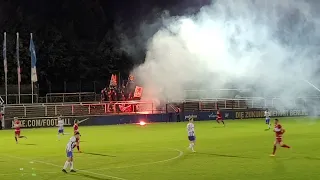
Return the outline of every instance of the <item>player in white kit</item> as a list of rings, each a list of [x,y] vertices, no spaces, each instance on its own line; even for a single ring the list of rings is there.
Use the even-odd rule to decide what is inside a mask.
[[[272,128],[271,127],[270,114],[270,112],[268,110],[267,108],[265,112],[264,111],[265,121],[268,126],[268,129]]]
[[[60,141],[60,135],[64,135],[64,121],[60,115],[58,118],[58,138]]]
[[[67,173],[66,169],[67,169],[69,165],[70,167],[70,172],[77,172],[74,170],[73,163],[73,150],[76,145],[76,139],[79,138],[80,134],[79,132],[76,132],[74,136],[71,137],[66,147],[66,151],[67,159],[64,166],[62,170],[63,172]]]
[[[191,118],[190,117],[189,122],[187,125],[188,137],[190,144],[188,148],[192,150],[192,152],[195,152],[194,148],[195,144],[196,137],[195,136],[195,128],[193,122],[193,118]]]

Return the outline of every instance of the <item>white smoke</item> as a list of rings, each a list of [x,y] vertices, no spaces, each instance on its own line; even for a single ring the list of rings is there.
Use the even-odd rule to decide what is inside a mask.
[[[317,12],[319,5],[311,2],[295,0],[217,0],[210,5],[202,8],[199,13],[193,16],[169,17],[161,20],[164,26],[149,40],[145,62],[132,71],[145,89],[143,96],[147,98],[167,99],[187,99],[184,89],[205,89],[209,90],[234,87],[241,89],[254,87],[254,93],[259,96],[279,96],[284,98],[310,95],[311,86],[303,81],[305,79],[314,83],[318,81],[315,75],[318,71],[319,62],[320,22],[320,16]],[[207,92],[203,92],[204,96],[208,97]],[[284,103],[289,105],[289,101]]]

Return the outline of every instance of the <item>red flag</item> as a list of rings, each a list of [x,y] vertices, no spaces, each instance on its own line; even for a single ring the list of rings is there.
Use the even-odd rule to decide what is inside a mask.
[[[117,79],[116,75],[112,74],[110,81],[109,87],[110,86],[117,86]]]
[[[117,80],[118,82],[117,75],[115,75],[113,76],[114,80],[113,78],[114,86],[117,86],[118,84]]]
[[[119,109],[123,112],[132,112],[132,105],[119,104]]]
[[[135,87],[134,98],[141,98],[142,96],[143,91],[143,87],[137,86]]]

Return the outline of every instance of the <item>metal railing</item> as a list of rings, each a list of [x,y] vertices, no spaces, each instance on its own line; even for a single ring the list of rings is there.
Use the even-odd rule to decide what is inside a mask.
[[[233,98],[237,96],[235,95],[241,94],[244,92],[248,92],[251,90],[249,89],[240,89],[232,88],[230,89],[214,89],[208,90],[200,89],[192,89],[184,90],[184,96],[190,98],[218,98],[216,97]]]
[[[32,94],[20,94],[20,98],[19,98],[19,94],[8,94],[6,98],[6,95],[1,95],[0,96],[2,96],[3,102],[4,100],[3,104],[19,104],[19,99],[20,99],[20,103],[31,103],[32,101]],[[38,101],[39,98],[37,94],[33,94],[33,95],[35,102],[39,102]]]
[[[195,99],[177,100],[173,102],[188,103],[198,103],[200,104],[199,107],[204,104],[212,104],[212,107],[216,108],[217,107],[226,109],[231,108],[258,108],[267,107],[266,104],[267,106],[265,99],[260,99],[262,98],[256,99],[229,99],[221,98],[218,98],[214,99]]]
[[[32,104],[4,104],[3,106],[5,118],[22,117],[50,117],[60,115],[66,116],[97,115],[103,115],[119,113],[145,113],[149,114],[159,112],[165,112],[165,108],[155,109],[158,107],[153,102],[143,101],[120,101],[116,102],[89,102],[67,103],[54,103]],[[212,110],[218,107],[222,109],[234,109],[257,108],[264,108],[281,107],[283,102],[285,106],[291,103],[292,106],[308,106],[312,105],[313,107],[320,106],[320,97],[316,98],[299,98],[291,99],[292,102],[278,98],[272,98],[268,99],[262,98],[252,98],[230,99],[190,99],[178,101],[175,104],[183,105],[183,110]]]
[[[95,93],[96,92],[81,92],[77,93],[49,93],[44,97],[39,97],[38,94],[33,94],[35,101],[33,102],[38,103],[46,103],[67,102],[82,102],[95,101],[99,101],[100,99],[100,95]],[[32,103],[32,94],[8,94],[7,97],[5,95],[0,95],[0,97],[2,96],[3,102],[4,100],[3,104],[27,104]],[[20,103],[19,101],[20,98]]]
[[[5,102],[0,95],[0,106],[2,106]]]
[[[176,102],[183,104],[184,107],[191,108],[198,108],[201,110],[210,110],[215,109],[218,107],[222,109],[233,109],[256,108],[275,108],[286,107],[290,106],[291,107],[304,106],[311,103],[318,103],[320,106],[320,97],[316,97],[312,96],[313,97],[306,97],[288,98],[288,99],[276,97],[274,98],[252,97],[233,99],[218,98],[212,99],[207,98],[203,99],[195,99],[177,100],[169,102],[170,103]]]
[[[59,115],[68,116],[104,115],[119,113],[136,113],[145,114],[158,113],[162,111],[157,109],[156,108],[153,102],[135,101],[127,101],[125,102],[118,102],[96,103],[80,103],[74,104],[76,103],[68,104],[70,103],[48,104],[31,104],[9,105],[4,106],[5,119],[10,119],[14,117],[21,117],[25,118],[38,117],[51,117]]]
[[[79,92],[77,93],[50,93],[46,94],[45,101],[45,103],[65,102],[80,102],[93,101],[97,101],[100,99],[100,95],[98,95],[94,92]]]

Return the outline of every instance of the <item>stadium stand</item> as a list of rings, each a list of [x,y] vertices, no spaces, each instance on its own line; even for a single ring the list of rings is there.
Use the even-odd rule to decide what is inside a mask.
[[[85,102],[98,101],[100,100],[100,96],[94,92],[78,92],[76,93],[50,93],[46,94],[45,101],[42,102],[45,103],[51,103],[68,102]]]
[[[168,103],[163,105],[155,104],[154,102],[136,101],[126,101],[104,102],[69,103],[58,103],[36,104],[26,104],[4,105],[5,119],[10,119],[14,117],[22,117],[26,118],[37,117],[53,117],[58,115],[69,116],[103,115],[110,114],[108,115],[123,113],[157,113],[164,112],[175,113],[183,111],[211,111],[215,110],[219,107],[221,109],[236,109],[259,108],[271,108],[273,107],[280,108],[285,105],[292,104],[292,108],[305,108],[312,109],[316,112],[320,112],[320,97],[316,97],[289,99],[285,100],[278,98],[271,98],[267,99],[261,98],[251,98],[230,99],[193,99]]]
[[[219,107],[221,109],[238,109],[257,108],[261,109],[262,108],[284,108],[284,107],[293,109],[296,108],[300,109],[308,107],[308,109],[313,108],[320,107],[320,97],[295,98],[291,99],[274,98],[249,97],[248,97],[244,97],[246,98],[230,99],[192,99],[181,101],[177,103],[172,102],[167,105],[169,112],[173,112],[174,107],[181,107],[185,111],[210,111],[215,110]]]
[[[139,113],[144,112],[157,113],[165,110],[163,109],[157,109],[153,102],[141,101],[123,101],[119,102],[112,102],[96,103],[98,102],[92,103],[68,103],[32,104],[8,105],[4,106],[5,115],[5,119],[10,119],[14,117],[22,117],[26,118],[37,117],[53,117],[58,115],[69,116],[95,115],[100,115],[126,113]]]

